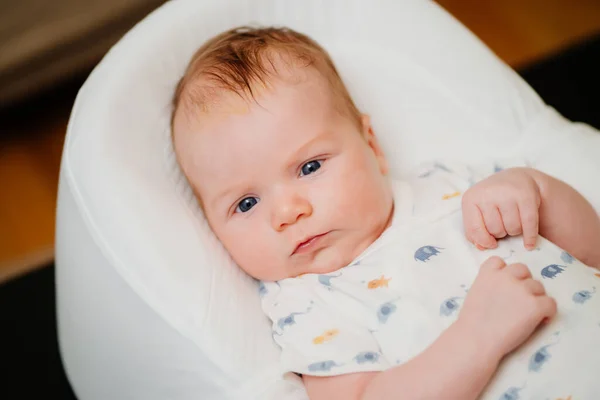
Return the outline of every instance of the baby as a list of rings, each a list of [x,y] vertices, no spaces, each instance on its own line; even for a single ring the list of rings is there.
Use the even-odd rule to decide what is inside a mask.
[[[390,179],[386,159],[368,117],[358,111],[327,53],[310,38],[286,28],[237,28],[211,39],[196,52],[176,90],[172,123],[173,143],[178,160],[213,230],[238,266],[259,281],[264,311],[273,322],[273,336],[282,349],[283,368],[301,375],[310,399],[477,399],[554,399],[558,398],[589,399],[600,397],[600,357],[587,357],[581,352],[596,353],[600,342],[600,304],[594,295],[599,276],[600,258],[600,219],[590,204],[570,186],[534,169],[516,165],[465,166],[436,162],[403,182]]]

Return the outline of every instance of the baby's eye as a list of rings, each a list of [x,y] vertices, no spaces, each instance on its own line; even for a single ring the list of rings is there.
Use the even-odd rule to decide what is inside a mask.
[[[254,206],[258,203],[258,198],[254,197],[247,197],[243,199],[238,203],[238,204],[235,211],[236,213],[239,212],[244,213],[248,211]]]
[[[302,167],[301,170],[301,176],[308,175],[318,170],[321,166],[321,161],[317,160],[316,160],[305,163]]]

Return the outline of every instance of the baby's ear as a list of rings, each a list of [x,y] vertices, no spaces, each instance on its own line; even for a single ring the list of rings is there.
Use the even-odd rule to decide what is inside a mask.
[[[383,175],[387,175],[389,168],[388,164],[382,149],[375,135],[373,128],[371,124],[370,117],[366,114],[361,114],[362,129],[361,134],[373,152],[375,156],[379,166],[380,171]]]

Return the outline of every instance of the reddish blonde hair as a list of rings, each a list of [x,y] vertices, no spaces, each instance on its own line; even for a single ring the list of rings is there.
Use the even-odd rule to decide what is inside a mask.
[[[266,27],[262,28],[244,27],[233,28],[214,37],[202,45],[193,56],[183,76],[176,87],[172,102],[173,106],[172,119],[181,103],[205,109],[219,91],[231,92],[245,99],[254,99],[255,84],[265,86],[277,73],[275,66],[275,57],[282,60],[306,67],[310,66],[316,69],[327,81],[333,93],[340,111],[349,117],[360,127],[361,116],[331,59],[327,52],[318,44],[307,36],[287,28]]]

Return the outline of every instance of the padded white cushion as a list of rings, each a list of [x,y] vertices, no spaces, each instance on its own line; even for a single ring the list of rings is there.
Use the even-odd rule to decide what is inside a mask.
[[[57,214],[56,263],[60,349],[68,376],[79,399],[184,399],[211,398],[307,399],[300,381],[293,376],[282,377],[277,364],[279,352],[270,335],[269,323],[261,311],[255,282],[237,269],[210,231],[174,161],[169,138],[170,99],[174,88],[195,49],[211,35],[240,24],[285,25],[311,35],[330,51],[360,108],[371,115],[395,175],[399,176],[422,161],[439,158],[478,162],[492,158],[525,155],[538,167],[572,183],[600,208],[600,192],[592,178],[599,169],[600,136],[588,126],[568,122],[547,106],[512,70],[502,63],[479,40],[432,1],[305,0],[293,2],[273,0],[176,0],[167,3],[132,29],[97,66],[78,94],[69,125],[62,163]]]

